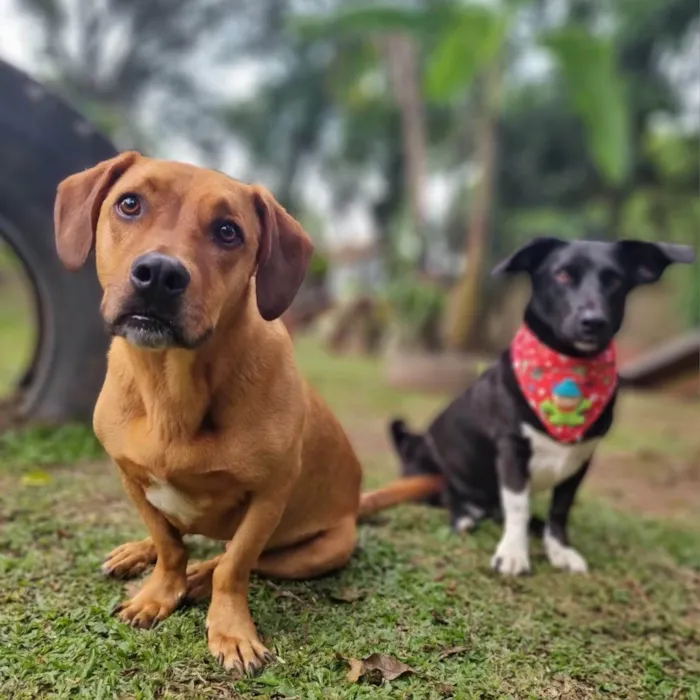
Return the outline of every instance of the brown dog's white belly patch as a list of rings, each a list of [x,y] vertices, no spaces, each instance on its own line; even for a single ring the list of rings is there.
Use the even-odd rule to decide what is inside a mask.
[[[202,507],[188,499],[184,494],[171,484],[166,481],[155,481],[152,485],[147,488],[145,492],[146,499],[156,508],[165,515],[185,526],[191,526],[202,514]]]

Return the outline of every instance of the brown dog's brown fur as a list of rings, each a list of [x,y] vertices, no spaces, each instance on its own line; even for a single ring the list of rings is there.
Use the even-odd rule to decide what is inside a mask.
[[[55,210],[57,250],[69,270],[81,267],[95,248],[98,276],[104,291],[101,308],[106,324],[113,327],[131,302],[130,267],[137,257],[152,250],[178,258],[188,270],[191,279],[177,314],[182,346],[146,350],[115,336],[109,352],[107,376],[93,415],[96,434],[117,465],[126,490],[139,511],[151,537],[121,546],[109,554],[103,570],[115,576],[136,575],[153,563],[155,568],[138,593],[118,608],[120,620],[145,628],[168,616],[183,599],[212,595],[207,620],[209,649],[228,667],[240,673],[256,671],[272,658],[258,637],[246,602],[250,571],[281,578],[310,578],[342,567],[354,552],[357,516],[435,491],[434,479],[420,477],[360,498],[361,469],[341,425],[296,370],[291,341],[279,317],[289,305],[304,276],[312,245],[298,223],[262,188],[235,181],[222,174],[179,163],[151,160],[130,151],[67,179],[59,186]],[[188,556],[182,535],[195,533],[227,542],[225,554],[187,568]],[[245,242],[234,250],[221,250],[209,236],[213,219],[232,219],[243,232]],[[115,206],[126,193],[137,193],[143,206],[139,216],[126,221]]]

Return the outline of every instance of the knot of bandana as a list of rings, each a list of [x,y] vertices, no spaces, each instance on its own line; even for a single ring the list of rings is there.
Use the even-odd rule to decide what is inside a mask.
[[[553,438],[562,443],[574,443],[580,441],[588,428],[597,420],[611,399],[618,382],[614,347],[612,343],[598,355],[590,358],[578,358],[560,354],[543,343],[523,324],[516,334],[510,346],[511,363],[520,388],[528,403]]]

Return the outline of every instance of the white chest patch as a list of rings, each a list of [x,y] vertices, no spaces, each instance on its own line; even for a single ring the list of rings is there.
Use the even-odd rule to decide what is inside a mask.
[[[532,452],[529,464],[531,490],[536,491],[552,488],[568,478],[578,471],[586,460],[590,459],[600,439],[598,438],[575,444],[566,444],[558,442],[547,435],[536,430],[530,425],[523,423],[521,427],[522,435],[529,440]]]
[[[173,518],[183,525],[187,526],[191,524],[200,516],[201,512],[200,508],[185,497],[182,493],[169,483],[164,481],[157,481],[153,485],[148,487],[145,492],[146,499],[156,508],[164,514]]]

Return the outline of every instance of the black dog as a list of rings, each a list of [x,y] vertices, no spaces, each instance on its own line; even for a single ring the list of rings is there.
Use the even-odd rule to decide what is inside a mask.
[[[611,429],[617,386],[612,340],[622,325],[627,294],[636,286],[656,282],[670,263],[692,263],[695,255],[689,246],[628,241],[613,243],[582,241],[569,243],[555,238],[537,238],[497,265],[492,274],[528,272],[533,286],[522,326],[509,350],[436,418],[423,436],[410,432],[400,418],[391,422],[391,433],[401,460],[404,475],[443,474],[445,487],[428,502],[448,507],[454,530],[469,531],[485,516],[504,521],[504,532],[491,562],[492,568],[504,574],[518,575],[529,571],[528,532],[535,522],[530,519],[529,492],[553,487],[551,506],[543,531],[546,554],[553,567],[585,573],[587,562],[567,541],[567,519],[578,488],[585,476],[598,441]]]

